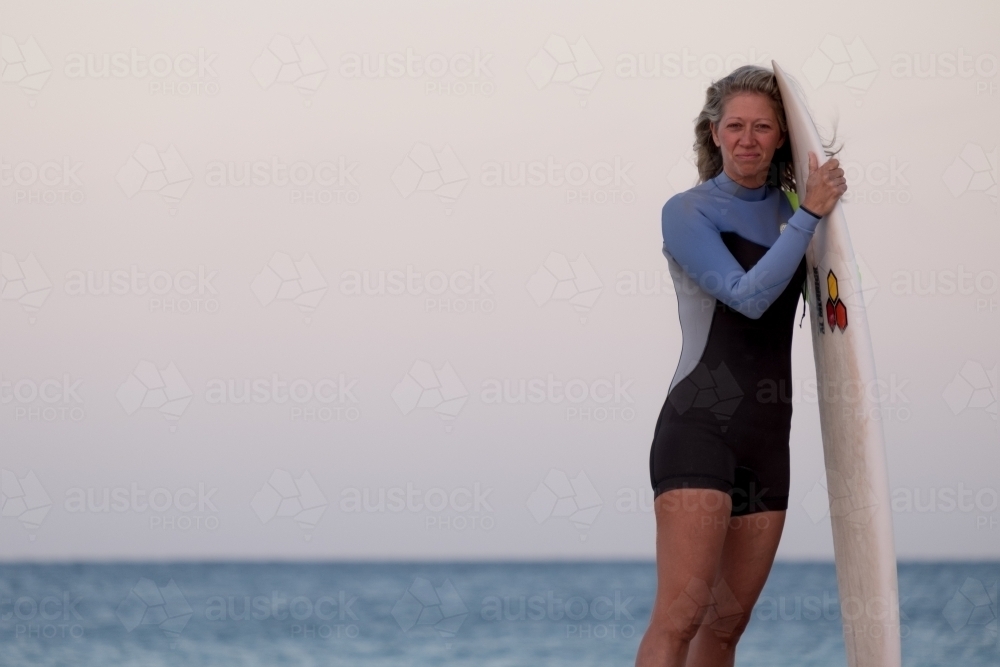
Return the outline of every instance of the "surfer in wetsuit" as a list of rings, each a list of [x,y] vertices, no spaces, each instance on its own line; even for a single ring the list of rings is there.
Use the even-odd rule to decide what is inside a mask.
[[[649,462],[656,520],[657,588],[651,619],[635,660],[637,667],[734,665],[735,647],[770,571],[783,527],[788,498],[791,403],[791,343],[795,311],[806,274],[804,254],[818,224],[846,190],[845,175],[835,158],[820,165],[811,152],[806,197],[795,212],[783,191],[795,191],[795,180],[783,106],[772,70],[748,64],[708,87],[705,105],[695,124],[699,185],[670,198],[662,209],[663,248],[675,286],[683,341],[680,359],[654,430]]]

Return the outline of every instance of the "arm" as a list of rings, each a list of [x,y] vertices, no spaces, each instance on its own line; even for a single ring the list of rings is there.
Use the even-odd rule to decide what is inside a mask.
[[[785,288],[798,266],[820,219],[799,208],[788,221],[788,226],[778,239],[750,271],[745,271],[726,247],[714,225],[684,197],[674,196],[667,202],[662,211],[663,253],[673,258],[696,283],[704,291],[738,312],[752,319],[758,319]]]

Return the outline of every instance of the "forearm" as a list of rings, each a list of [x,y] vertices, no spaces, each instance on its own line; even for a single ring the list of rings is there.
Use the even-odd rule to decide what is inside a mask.
[[[664,254],[674,259],[701,289],[735,310],[753,319],[759,318],[783,291],[797,268],[820,219],[799,208],[788,221],[788,226],[766,253],[749,271],[745,271],[722,241],[718,231],[701,219],[682,219],[683,211],[664,211]]]

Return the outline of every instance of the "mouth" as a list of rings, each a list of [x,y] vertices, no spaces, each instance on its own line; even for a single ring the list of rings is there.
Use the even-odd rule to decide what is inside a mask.
[[[741,160],[755,160],[759,158],[761,154],[743,154],[741,155],[735,155],[735,158]]]

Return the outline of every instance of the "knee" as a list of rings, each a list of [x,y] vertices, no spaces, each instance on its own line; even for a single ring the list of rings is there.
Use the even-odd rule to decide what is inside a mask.
[[[689,644],[698,633],[704,620],[704,609],[674,603],[676,604],[660,607],[653,616],[650,629],[664,641],[673,646],[681,646]]]
[[[676,649],[688,645],[698,633],[700,626],[697,622],[684,623],[678,624],[667,615],[660,615],[651,619],[649,632],[657,638],[658,642]]]
[[[725,646],[730,647],[734,647],[742,635],[748,624],[750,619],[750,612],[723,617],[717,617],[703,624],[705,631],[711,632],[714,637]]]

